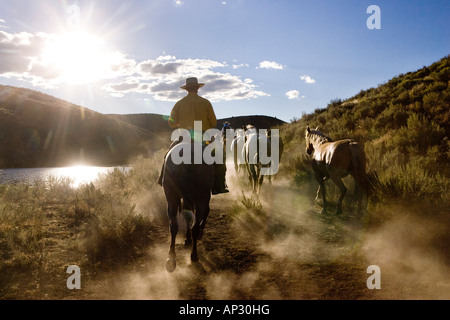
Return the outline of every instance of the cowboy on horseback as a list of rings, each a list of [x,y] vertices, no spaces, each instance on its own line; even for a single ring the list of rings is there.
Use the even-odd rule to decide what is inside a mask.
[[[171,112],[169,119],[169,125],[173,128],[185,129],[190,131],[192,140],[196,140],[194,128],[194,122],[198,121],[202,121],[202,128],[203,132],[216,127],[217,123],[217,119],[211,103],[206,99],[198,95],[199,88],[203,87],[204,83],[198,83],[198,79],[194,77],[186,79],[186,84],[180,88],[187,91],[188,95],[176,103]],[[223,164],[214,164],[214,185],[212,189],[212,194],[228,193],[230,191],[227,188],[225,178],[226,170],[226,166],[224,162]],[[162,186],[164,171],[164,163],[157,183]],[[181,141],[179,139],[172,142],[172,143],[168,150],[170,150]]]

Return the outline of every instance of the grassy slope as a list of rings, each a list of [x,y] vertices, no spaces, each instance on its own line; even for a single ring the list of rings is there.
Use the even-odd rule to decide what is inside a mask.
[[[282,127],[281,134],[285,144],[283,167],[284,172],[293,175],[298,185],[315,185],[307,158],[304,151],[305,145],[304,139],[305,129],[308,125],[314,128],[318,126],[321,131],[335,140],[346,138],[352,138],[364,144],[373,185],[373,198],[380,201],[391,200],[404,202],[429,201],[435,206],[446,208],[449,203],[448,193],[450,172],[449,168],[450,146],[449,136],[450,130],[450,57],[446,57],[428,67],[396,77],[384,84],[361,92],[344,101],[338,99],[331,101],[327,108],[320,109]]]

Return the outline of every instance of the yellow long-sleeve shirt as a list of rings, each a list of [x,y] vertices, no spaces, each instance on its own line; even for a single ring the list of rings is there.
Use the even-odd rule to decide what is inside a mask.
[[[196,93],[189,93],[188,95],[176,103],[172,110],[169,120],[169,125],[173,128],[177,127],[189,130],[194,129],[194,121],[202,121],[202,130],[205,131],[212,128],[215,128],[217,124],[217,120],[211,103],[206,99],[201,97]]]

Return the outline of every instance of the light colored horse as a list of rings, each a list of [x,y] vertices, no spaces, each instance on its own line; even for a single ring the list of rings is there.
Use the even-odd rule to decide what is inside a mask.
[[[271,167],[268,165],[264,165],[261,160],[260,148],[261,144],[266,144],[266,149],[270,154],[271,144],[270,138],[266,135],[262,135],[258,133],[257,129],[252,125],[248,125],[245,134],[245,141],[244,150],[245,164],[250,182],[252,185],[253,193],[259,193],[264,179],[264,175],[260,173],[263,167]],[[271,175],[269,175],[269,180],[271,180]]]
[[[238,174],[239,173],[246,168],[245,160],[245,148],[243,147],[245,144],[245,134],[243,130],[242,129],[238,129],[236,135],[236,136],[232,141],[230,145],[230,150],[231,154],[233,157],[234,168],[236,173]]]
[[[312,166],[316,179],[319,184],[319,188],[317,192],[317,197],[322,193],[323,205],[322,213],[326,213],[327,209],[326,193],[324,184],[325,180],[330,179],[337,185],[340,191],[340,196],[337,203],[336,214],[342,213],[342,202],[345,196],[347,189],[341,179],[350,174],[355,180],[355,194],[358,200],[358,214],[367,207],[368,185],[369,187],[366,171],[366,157],[362,146],[358,143],[350,139],[334,141],[316,129],[312,131],[308,126],[305,133],[306,151],[312,158]]]

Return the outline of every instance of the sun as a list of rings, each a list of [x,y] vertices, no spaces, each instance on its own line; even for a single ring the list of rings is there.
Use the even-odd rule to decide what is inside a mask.
[[[56,35],[48,41],[43,52],[42,57],[43,62],[54,70],[61,78],[69,83],[76,84],[80,84],[94,82],[106,77],[109,71],[108,66],[111,58],[105,47],[104,41],[99,37],[89,33],[81,32],[75,32],[60,35]]]

